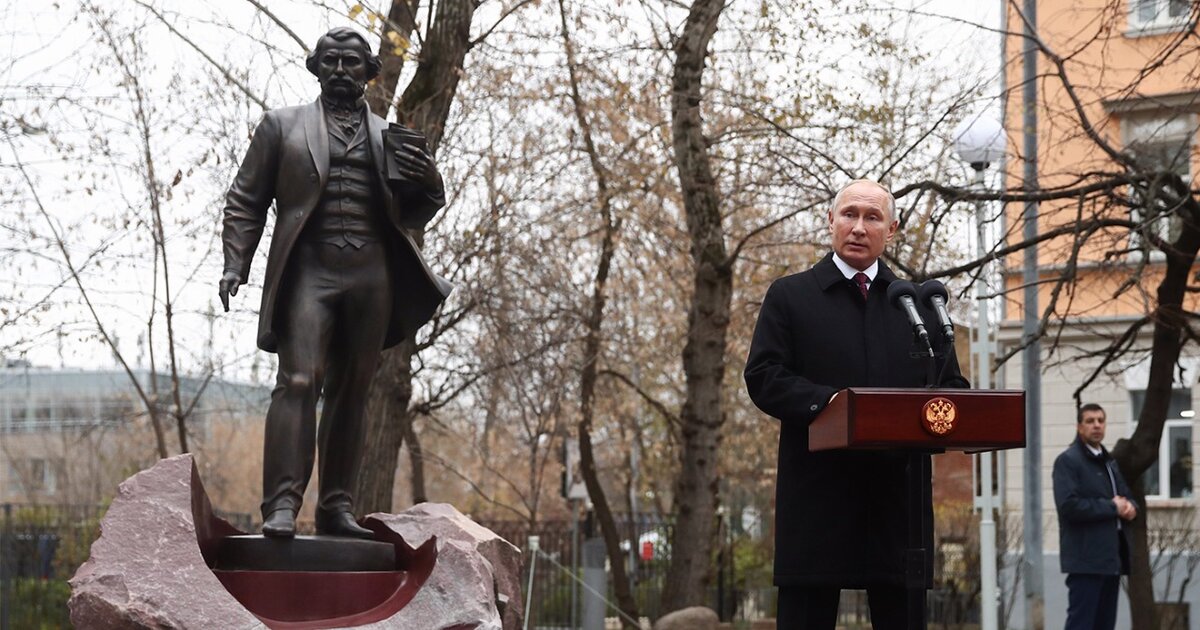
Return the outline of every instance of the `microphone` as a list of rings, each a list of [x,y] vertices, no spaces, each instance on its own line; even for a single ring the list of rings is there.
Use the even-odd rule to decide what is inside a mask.
[[[947,308],[948,293],[944,284],[936,280],[929,280],[921,285],[918,291],[919,301],[936,312],[942,332],[946,342],[952,344],[954,340],[954,329]]]
[[[934,356],[929,337],[922,319],[917,310],[914,298],[916,294],[916,289],[912,282],[904,280],[898,280],[889,284],[887,292],[888,301],[894,306],[904,311],[914,331],[914,335],[920,339],[929,351],[930,356]]]

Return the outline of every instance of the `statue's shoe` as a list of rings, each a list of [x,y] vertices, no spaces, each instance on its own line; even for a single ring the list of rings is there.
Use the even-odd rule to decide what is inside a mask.
[[[264,536],[272,537],[289,538],[294,537],[296,532],[295,513],[290,509],[283,508],[272,511],[265,520],[262,527],[262,532]]]
[[[333,513],[318,511],[316,517],[316,531],[320,535],[366,539],[374,539],[374,531],[362,527],[357,524],[353,515],[347,511]]]

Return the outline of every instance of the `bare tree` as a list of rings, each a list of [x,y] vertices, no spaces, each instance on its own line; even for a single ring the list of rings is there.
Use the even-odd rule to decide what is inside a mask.
[[[201,224],[188,216],[171,217],[178,185],[194,166],[179,167],[174,174],[160,172],[164,149],[170,142],[160,111],[170,106],[170,96],[155,95],[147,86],[147,76],[154,71],[144,47],[144,26],[130,16],[86,2],[80,4],[78,15],[95,36],[93,62],[97,71],[119,76],[117,96],[106,98],[117,106],[105,111],[103,99],[98,105],[67,90],[57,101],[58,107],[92,123],[87,127],[95,153],[79,155],[72,142],[70,127],[46,129],[44,150],[57,151],[66,164],[77,164],[86,194],[105,192],[118,204],[121,216],[92,216],[93,223],[110,231],[96,248],[84,256],[73,253],[74,240],[84,241],[95,234],[65,229],[61,217],[70,214],[43,201],[47,188],[36,179],[11,136],[6,136],[16,169],[29,195],[29,200],[55,254],[54,262],[62,268],[87,314],[92,329],[123,370],[150,423],[158,457],[191,450],[189,422],[212,374],[212,363],[199,375],[203,384],[198,391],[187,391],[182,382],[184,375],[180,354],[187,351],[179,334],[177,304],[181,289],[192,282],[196,269],[178,281],[179,264],[174,258],[179,252],[171,240],[194,235]],[[150,249],[140,255],[151,262],[146,279],[150,295],[125,300],[115,307],[98,302],[115,289],[101,269],[121,241],[148,242]],[[113,311],[144,312],[144,345],[149,357],[149,374],[142,378],[118,342]],[[166,354],[166,379],[159,371],[160,351]],[[130,189],[120,187],[125,176],[137,184]],[[174,431],[176,450],[168,446],[168,431]],[[118,185],[98,191],[110,176]]]
[[[362,512],[391,511],[394,478],[399,450],[403,442],[407,440],[413,472],[411,477],[414,503],[427,500],[420,443],[413,425],[414,414],[409,405],[412,399],[413,359],[418,350],[416,339],[407,339],[383,354],[372,389],[366,429],[367,441],[355,496]],[[472,44],[470,37],[472,20],[478,3],[473,0],[443,0],[437,3],[436,14],[425,35],[419,52],[417,69],[396,106],[397,119],[425,134],[431,151],[437,151],[463,69],[464,59]],[[398,59],[404,49],[393,45],[386,33],[396,32],[407,41],[416,21],[389,22],[380,54],[385,69],[393,68],[399,76]],[[377,114],[383,115],[391,99],[384,84],[371,100]],[[389,15],[396,14],[411,18],[417,4],[402,0],[394,0]],[[423,244],[424,234],[413,234],[418,244]]]
[[[691,242],[690,249],[694,268],[692,301],[689,309],[687,342],[682,354],[688,393],[680,417],[682,442],[680,452],[681,468],[675,483],[674,502],[677,518],[673,532],[673,551],[662,604],[667,611],[702,604],[711,572],[710,552],[716,532],[718,453],[725,419],[721,396],[725,367],[726,340],[732,295],[732,261],[727,254],[719,193],[709,160],[700,107],[703,100],[701,88],[705,58],[725,4],[724,0],[695,0],[681,34],[676,42],[672,98],[672,130],[675,164],[678,171]]]
[[[596,391],[602,347],[602,328],[605,316],[609,275],[622,223],[614,214],[609,170],[602,160],[594,138],[587,104],[581,95],[577,61],[568,22],[567,9],[564,0],[558,0],[561,35],[569,80],[569,96],[596,187],[595,207],[600,217],[601,246],[593,281],[590,305],[584,320],[585,325],[582,362],[579,387],[580,413],[577,429],[582,476],[602,531],[618,603],[623,613],[622,618],[624,627],[637,628],[630,620],[636,620],[639,616],[627,573],[625,557],[614,517],[598,474],[592,439]]]

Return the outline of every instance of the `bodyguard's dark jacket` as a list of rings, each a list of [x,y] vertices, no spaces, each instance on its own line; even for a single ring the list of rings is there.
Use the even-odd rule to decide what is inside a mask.
[[[1061,570],[1065,573],[1111,575],[1128,574],[1129,561],[1128,552],[1127,526],[1117,529],[1119,519],[1116,506],[1111,502],[1114,496],[1110,470],[1119,495],[1129,498],[1130,491],[1115,462],[1106,449],[1102,448],[1101,454],[1093,455],[1078,436],[1069,448],[1056,458],[1053,469],[1053,488],[1059,523],[1060,557]],[[1140,516],[1142,509],[1135,504]]]
[[[836,391],[848,387],[925,387],[927,360],[911,356],[918,351],[905,315],[886,301],[887,288],[897,277],[882,262],[865,301],[854,284],[843,276],[829,254],[810,270],[775,280],[763,300],[744,374],[749,394],[759,409],[781,421],[776,500],[775,584],[782,585],[824,585],[850,588],[878,584],[902,585],[907,537],[905,469],[907,454],[897,451],[808,451],[808,427]],[[942,387],[968,387],[951,348]],[[925,521],[926,575],[932,576],[932,507],[928,499],[923,506]],[[921,310],[936,349],[943,345],[934,312]]]
[[[310,104],[267,111],[255,131],[243,162],[227,194],[223,220],[224,270],[238,272],[244,284],[248,279],[253,256],[263,234],[272,201],[277,209],[264,278],[257,341],[260,348],[273,353],[277,350],[275,310],[282,279],[296,241],[316,209],[330,177],[329,136],[320,98]],[[406,229],[423,227],[445,203],[443,191],[412,190],[396,195],[387,180],[382,135],[388,123],[369,111],[366,120],[378,216],[385,217],[383,239],[389,243],[390,263],[395,296],[384,348],[393,346],[425,324],[452,289],[452,285],[432,272]]]

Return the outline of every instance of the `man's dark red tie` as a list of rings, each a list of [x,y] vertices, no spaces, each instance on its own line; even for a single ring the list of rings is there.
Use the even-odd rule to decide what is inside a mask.
[[[859,272],[855,274],[853,279],[857,284],[858,288],[864,299],[866,299],[868,292],[868,284],[869,278],[865,273]]]

